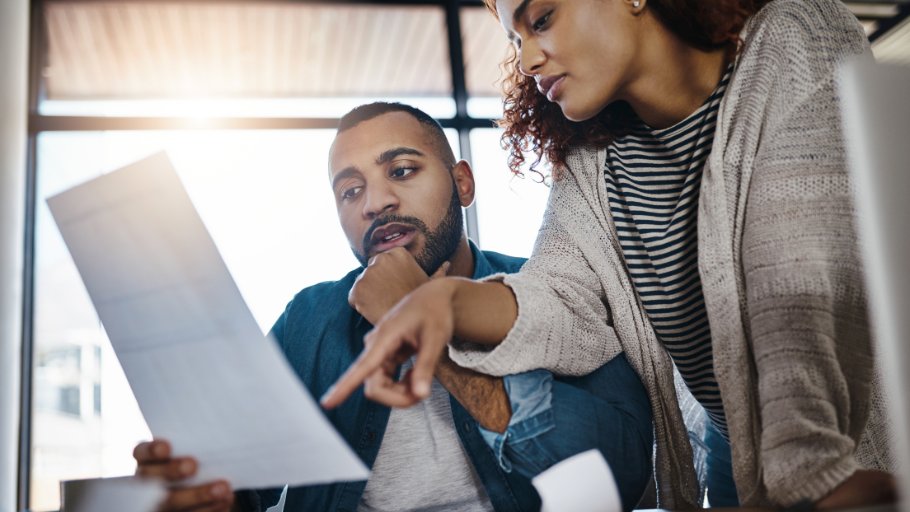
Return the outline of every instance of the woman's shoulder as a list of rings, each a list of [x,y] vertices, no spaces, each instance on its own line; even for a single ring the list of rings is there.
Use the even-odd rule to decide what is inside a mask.
[[[846,24],[859,26],[857,19],[840,0],[771,0],[755,14],[754,18],[758,23],[769,22],[778,22],[790,20],[811,26],[825,27],[825,21],[839,20]]]
[[[765,50],[785,52],[789,55],[804,53],[810,53],[815,55],[829,53],[837,54],[845,50],[852,51],[867,44],[867,39],[862,27],[856,18],[840,0],[771,0],[750,19],[743,31],[744,51],[755,50],[759,47]]]
[[[567,178],[575,182],[580,186],[586,183],[589,183],[602,173],[603,162],[600,156],[602,149],[596,147],[591,145],[577,145],[570,148],[566,157],[565,167],[558,172],[554,177],[553,183],[554,187],[560,188],[564,185]]]
[[[834,80],[837,68],[845,59],[868,51],[868,40],[856,17],[838,0],[772,0],[749,20],[741,35],[742,43],[730,89],[764,104],[770,100],[774,103],[797,104],[809,98],[815,88],[829,84]]]

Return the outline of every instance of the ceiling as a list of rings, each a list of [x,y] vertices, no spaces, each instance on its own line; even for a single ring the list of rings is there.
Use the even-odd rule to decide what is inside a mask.
[[[47,48],[44,95],[49,99],[117,99],[179,97],[248,97],[271,98],[392,96],[397,97],[451,97],[452,87],[444,10],[436,6],[321,4],[282,1],[268,2],[206,1],[64,1],[45,2]],[[463,7],[461,17],[467,86],[474,96],[498,96],[499,65],[506,51],[506,42],[496,21],[482,7]],[[910,63],[910,25],[905,21],[874,42],[875,53],[881,60]],[[902,14],[895,3],[848,2],[870,35]]]
[[[223,2],[103,1],[99,2],[48,2],[45,9],[48,49],[46,76],[46,96],[51,99],[128,98],[195,96],[317,97],[322,96],[452,96],[452,85],[444,10],[434,6],[388,6],[311,4],[283,2]],[[465,55],[468,77],[477,94],[498,94],[493,88],[505,43],[497,23],[483,8],[469,8],[465,15]]]

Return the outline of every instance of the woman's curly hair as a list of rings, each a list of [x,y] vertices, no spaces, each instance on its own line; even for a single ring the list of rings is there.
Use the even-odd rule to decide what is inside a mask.
[[[538,90],[534,79],[519,72],[519,55],[513,46],[510,56],[502,64],[504,76],[502,84],[504,114],[498,124],[505,130],[501,140],[503,148],[509,151],[508,165],[514,174],[522,176],[521,168],[525,162],[525,152],[536,156],[529,169],[543,179],[545,175],[536,169],[544,159],[550,162],[554,179],[558,178],[560,170],[564,168],[570,147],[585,145],[603,147],[623,132],[634,118],[634,113],[628,103],[618,102],[611,104],[593,118],[582,122],[574,122],[567,119],[557,104],[548,101]],[[704,50],[726,49],[732,58],[740,44],[739,34],[748,18],[771,0],[648,0],[647,5],[667,28],[688,44]],[[498,16],[494,0],[484,0],[488,9]]]

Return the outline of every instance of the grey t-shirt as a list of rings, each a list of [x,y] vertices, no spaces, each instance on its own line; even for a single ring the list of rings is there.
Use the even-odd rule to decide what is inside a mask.
[[[393,409],[371,474],[358,507],[358,512],[384,512],[412,510],[431,511],[494,511],[493,507],[469,457],[462,446],[454,426],[449,392],[434,378],[429,398],[408,409]],[[413,364],[410,359],[402,368],[402,374]]]

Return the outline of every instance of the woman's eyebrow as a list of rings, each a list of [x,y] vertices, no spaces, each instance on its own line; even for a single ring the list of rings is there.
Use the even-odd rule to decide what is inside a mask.
[[[523,0],[516,8],[513,13],[512,20],[513,20],[513,24],[517,25],[527,9],[533,0]]]

